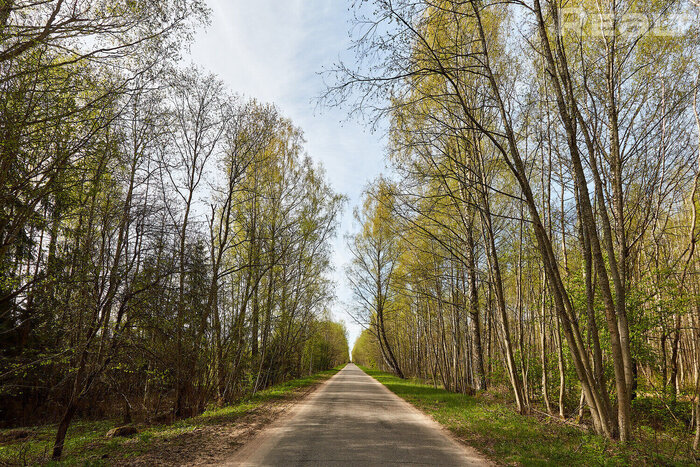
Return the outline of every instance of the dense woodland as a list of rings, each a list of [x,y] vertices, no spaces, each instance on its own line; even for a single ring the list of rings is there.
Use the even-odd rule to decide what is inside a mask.
[[[196,32],[207,24],[209,12],[201,0],[0,0],[0,423],[5,426],[59,422],[52,457],[60,458],[68,426],[75,417],[112,417],[169,420],[201,413],[208,405],[228,403],[289,378],[332,367],[348,360],[344,326],[331,322],[327,308],[334,294],[329,274],[330,243],[344,199],[329,187],[322,170],[305,155],[303,133],[274,107],[233,95],[214,75],[180,65],[181,55]]]
[[[517,411],[587,425],[601,437],[626,443],[636,436],[635,406],[653,399],[700,445],[700,139],[700,7],[695,0],[604,1],[522,0],[357,0],[353,62],[327,70],[323,106],[343,105],[381,129],[387,121],[390,173],[371,182],[355,212],[358,230],[346,240],[351,259],[345,271],[355,299],[351,313],[365,328],[353,349],[353,360],[464,393],[505,392]],[[347,361],[346,328],[332,321],[331,243],[345,198],[331,188],[322,169],[305,154],[303,133],[275,107],[237,95],[207,71],[182,65],[189,43],[210,21],[205,0],[0,0],[0,426],[57,423],[53,457],[61,458],[69,426],[77,418],[169,421],[202,413],[208,406],[229,404],[279,382],[335,366]]]
[[[630,2],[617,0],[598,2],[545,0],[509,1],[375,0],[368,15],[358,17],[355,48],[358,61],[329,71],[328,104],[344,104],[375,122],[390,120],[389,158],[394,174],[373,181],[355,215],[359,231],[347,240],[353,259],[346,272],[355,294],[355,317],[367,327],[352,351],[355,362],[387,369],[402,377],[426,378],[451,390],[471,393],[506,387],[519,413],[542,413],[586,423],[601,436],[626,442],[636,435],[631,408],[641,400],[657,399],[664,412],[678,403],[693,404],[693,413],[684,421],[686,433],[695,431],[695,450],[700,442],[700,258],[698,254],[700,199],[700,20],[697,2],[675,1]],[[589,14],[584,22],[563,7]],[[629,14],[636,14],[637,27],[630,27]],[[602,29],[594,21],[609,18]]]

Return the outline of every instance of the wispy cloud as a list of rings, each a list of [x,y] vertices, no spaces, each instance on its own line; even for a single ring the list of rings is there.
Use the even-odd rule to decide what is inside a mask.
[[[323,82],[318,73],[345,55],[350,44],[348,34],[352,12],[348,10],[350,2],[335,0],[209,0],[209,6],[213,9],[212,24],[207,33],[202,33],[192,48],[192,60],[221,77],[233,91],[266,102],[275,102],[282,112],[304,130],[309,154],[315,161],[323,164],[334,190],[348,195],[350,202],[341,222],[341,232],[335,243],[334,261],[336,270],[334,276],[338,285],[338,296],[341,301],[348,301],[352,298],[343,276],[343,269],[348,259],[342,236],[352,228],[352,207],[358,204],[363,187],[383,169],[383,143],[379,135],[372,134],[356,122],[345,120],[344,110],[332,109],[321,112],[316,110],[315,99],[323,90]],[[338,307],[336,317],[345,321],[350,331],[351,345],[360,330]]]

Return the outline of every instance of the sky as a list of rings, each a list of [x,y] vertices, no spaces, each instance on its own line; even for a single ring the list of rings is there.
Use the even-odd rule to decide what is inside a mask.
[[[348,120],[345,109],[319,109],[315,100],[324,90],[323,78],[318,73],[342,59],[352,59],[350,36],[353,15],[350,0],[207,0],[212,12],[212,24],[198,35],[191,49],[191,60],[205,69],[218,75],[232,91],[257,100],[276,104],[282,113],[304,131],[308,155],[324,167],[327,179],[335,191],[348,197],[334,244],[333,260],[337,299],[331,311],[335,320],[345,321],[351,349],[361,329],[345,311],[352,301],[352,295],[344,276],[344,266],[349,259],[343,236],[353,231],[352,209],[359,204],[363,189],[385,169],[384,154],[385,140],[383,134],[370,132],[366,126],[355,120]]]

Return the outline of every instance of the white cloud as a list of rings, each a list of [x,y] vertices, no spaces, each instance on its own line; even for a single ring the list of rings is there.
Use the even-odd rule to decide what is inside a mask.
[[[339,235],[335,243],[334,259],[336,271],[333,276],[338,282],[338,298],[347,302],[352,298],[344,278],[344,265],[348,259],[342,236],[351,229],[352,207],[358,204],[361,192],[369,180],[375,178],[383,168],[383,144],[378,135],[371,134],[355,122],[341,122],[345,117],[344,111],[336,109],[314,113],[316,107],[313,101],[323,90],[322,80],[318,74],[324,66],[329,67],[341,56],[345,55],[350,44],[348,36],[352,14],[348,2],[336,0],[208,0],[212,11],[212,25],[206,33],[202,33],[192,48],[191,59],[224,80],[232,91],[266,102],[273,102],[306,133],[308,155],[325,166],[327,176],[335,190],[347,195],[350,201],[342,220]],[[336,318],[344,320],[349,328],[351,345],[361,330],[337,307]]]

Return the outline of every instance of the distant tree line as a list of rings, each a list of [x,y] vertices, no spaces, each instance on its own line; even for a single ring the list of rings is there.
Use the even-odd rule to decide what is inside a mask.
[[[181,52],[210,14],[201,0],[54,0],[50,1],[0,0],[0,419],[3,425],[58,421],[53,457],[61,458],[67,429],[75,416],[168,419],[199,414],[211,403],[225,404],[286,379],[347,362],[347,343],[342,325],[330,322],[326,310],[334,294],[329,278],[330,244],[344,199],[330,188],[322,171],[304,153],[302,132],[273,107],[231,94],[217,78],[192,68],[177,67]]]
[[[359,18],[358,63],[333,70],[327,100],[330,105],[349,102],[355,112],[390,121],[389,156],[395,175],[377,180],[367,189],[364,205],[356,212],[359,230],[348,242],[354,259],[346,272],[355,292],[357,317],[367,328],[354,347],[353,360],[386,368],[399,375],[430,379],[453,391],[472,392],[506,384],[520,413],[537,410],[556,416],[586,420],[598,434],[626,442],[633,437],[631,402],[640,396],[657,398],[669,407],[677,401],[692,401],[695,410],[687,425],[696,430],[695,449],[700,439],[700,259],[697,254],[700,175],[700,12],[691,2],[566,2],[550,0],[492,2],[375,0],[371,13]],[[565,16],[573,6],[594,19],[606,14],[611,22],[605,30],[594,30],[592,23]],[[640,13],[651,22],[635,31],[624,27],[625,14]],[[681,12],[690,19],[683,25],[672,22]],[[672,34],[660,34],[661,26],[674,28]]]

